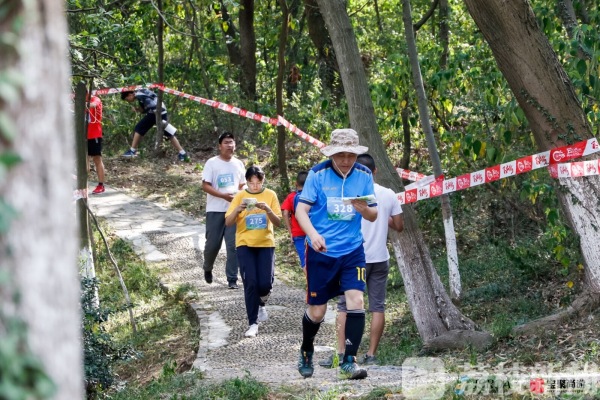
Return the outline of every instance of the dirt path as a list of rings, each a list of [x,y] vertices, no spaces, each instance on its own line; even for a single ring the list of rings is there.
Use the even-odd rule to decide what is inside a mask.
[[[244,338],[247,322],[242,289],[236,290],[228,289],[224,271],[224,248],[215,265],[213,284],[209,285],[204,282],[201,268],[204,243],[204,225],[176,210],[172,210],[148,201],[134,198],[122,192],[109,188],[105,193],[90,199],[90,204],[97,216],[104,218],[118,236],[132,243],[134,250],[148,262],[161,262],[170,270],[163,278],[163,282],[168,288],[187,283],[197,290],[199,301],[192,304],[197,316],[200,328],[199,350],[193,366],[203,371],[207,380],[216,381],[249,374],[259,381],[275,387],[287,387],[301,392],[305,389],[331,390],[335,388],[338,394],[352,397],[366,394],[376,387],[399,389],[401,382],[402,368],[395,366],[373,366],[368,368],[369,378],[359,381],[344,381],[337,378],[337,371],[316,366],[313,378],[303,379],[297,371],[297,358],[301,337],[301,321],[305,308],[303,291],[286,285],[276,279],[272,295],[267,306],[269,320],[261,324],[257,338]],[[315,363],[331,354],[335,341],[334,323],[335,313],[332,306],[317,337]]]

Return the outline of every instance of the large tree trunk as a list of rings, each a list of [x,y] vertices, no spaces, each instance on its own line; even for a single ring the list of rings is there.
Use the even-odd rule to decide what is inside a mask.
[[[413,28],[411,9],[409,0],[403,0],[403,19],[407,44],[413,79],[413,83],[417,97],[419,113],[422,128],[427,140],[428,150],[432,162],[434,173],[436,178],[441,177],[443,173],[435,139],[432,129],[425,91],[421,73]],[[456,300],[460,299],[461,293],[461,283],[460,274],[458,266],[458,259],[457,244],[452,215],[452,211],[448,195],[444,194],[440,198],[442,209],[449,274],[449,282],[451,299]]]
[[[239,13],[240,44],[241,54],[241,73],[240,86],[246,98],[252,101],[256,100],[256,40],[254,26],[254,0],[243,0]]]
[[[436,271],[433,266],[429,252],[417,224],[415,213],[411,206],[404,206],[404,231],[400,234],[392,234],[393,245],[404,282],[410,308],[416,323],[420,335],[426,346],[442,337],[448,337],[454,331],[474,331],[475,323],[463,315],[451,301],[442,284]],[[349,115],[352,128],[359,133],[362,143],[368,145],[369,151],[378,162],[378,182],[399,192],[401,185],[400,179],[388,157],[376,123],[375,115],[361,58],[351,24],[343,0],[317,0],[328,28],[336,53],[349,108]],[[480,346],[476,340],[469,339],[467,334],[456,342],[465,346],[470,344],[479,348],[489,343],[490,335],[482,333],[486,343]]]
[[[310,38],[317,50],[319,69],[319,75],[324,87],[328,88],[333,93],[337,93],[338,91],[335,85],[337,73],[339,69],[337,63],[333,45],[325,24],[324,20],[316,0],[304,0],[305,8],[305,13],[307,17],[308,32]]]
[[[83,399],[83,372],[77,253],[78,244],[72,195],[74,158],[73,122],[69,110],[69,69],[67,63],[67,31],[63,3],[52,0],[36,0],[25,2],[12,2],[17,5],[12,14],[0,16],[0,32],[12,31],[20,26],[10,17],[20,17],[23,25],[17,36],[18,51],[6,49],[8,42],[0,43],[0,74],[10,69],[22,75],[24,84],[15,93],[16,97],[0,102],[0,112],[14,122],[16,130],[9,132],[15,136],[12,146],[6,136],[1,139],[2,148],[12,147],[22,158],[23,162],[10,171],[5,182],[0,181],[0,197],[17,209],[19,213],[10,228],[8,236],[0,237],[0,268],[11,275],[15,284],[11,289],[21,294],[20,302],[14,303],[15,299],[8,293],[0,291],[0,307],[4,310],[11,309],[27,323],[29,343],[34,354],[40,358],[45,369],[59,389],[53,398],[68,400]]]
[[[529,3],[524,0],[491,0],[484,3],[473,0],[465,0],[468,10],[492,49],[498,65],[516,97],[528,120],[536,142],[540,151],[593,137],[591,130],[571,82],[543,33],[540,29]],[[578,178],[564,178],[559,180],[556,192],[563,210],[574,231],[579,236],[589,290],[596,293],[600,292],[600,213],[598,202],[600,195],[600,176]]]

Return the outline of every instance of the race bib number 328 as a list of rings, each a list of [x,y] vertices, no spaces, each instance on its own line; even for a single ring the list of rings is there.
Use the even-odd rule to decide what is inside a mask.
[[[327,212],[329,220],[340,221],[351,221],[354,219],[356,212],[354,208],[351,204],[344,204],[341,197],[328,197],[327,200]]]

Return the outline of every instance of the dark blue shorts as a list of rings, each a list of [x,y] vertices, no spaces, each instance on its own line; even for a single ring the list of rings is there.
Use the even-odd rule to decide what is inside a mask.
[[[307,245],[306,258],[307,296],[306,302],[310,305],[322,305],[327,303],[327,301],[343,293],[348,290],[354,289],[359,290],[364,292],[366,284],[366,265],[363,245],[361,244],[358,248],[349,253],[338,258],[333,258],[317,252]]]
[[[135,131],[143,137],[152,127],[156,125],[156,118],[154,113],[148,113],[135,125]],[[164,130],[164,135],[166,138],[170,138],[174,136],[174,134],[170,134]],[[168,116],[166,113],[161,116],[163,121],[168,122]]]

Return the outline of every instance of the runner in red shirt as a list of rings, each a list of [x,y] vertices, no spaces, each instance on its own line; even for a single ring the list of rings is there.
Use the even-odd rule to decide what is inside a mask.
[[[293,242],[299,257],[301,267],[305,268],[305,244],[306,234],[299,225],[295,217],[295,206],[297,203],[296,197],[301,193],[308,174],[308,171],[301,171],[297,174],[296,183],[296,190],[288,195],[282,204],[281,209],[283,213],[283,220],[290,234],[292,242]]]
[[[98,185],[92,192],[92,194],[96,194],[103,193],[105,190],[104,186],[105,172],[104,166],[101,153],[102,149],[102,103],[99,97],[92,95],[89,99],[89,106],[87,110],[87,127],[88,149],[88,174],[90,166],[89,158],[91,157],[95,166],[98,179]]]

